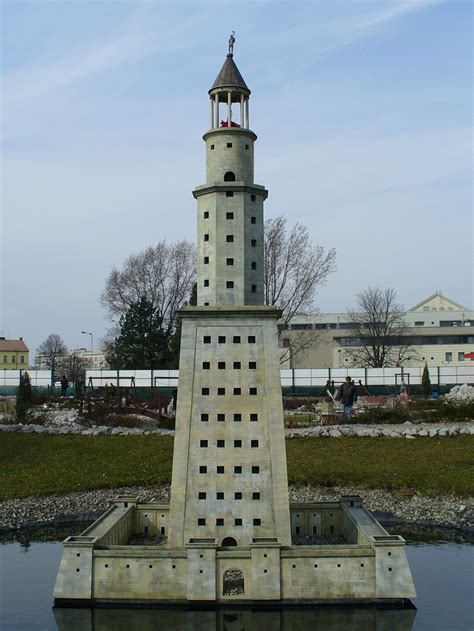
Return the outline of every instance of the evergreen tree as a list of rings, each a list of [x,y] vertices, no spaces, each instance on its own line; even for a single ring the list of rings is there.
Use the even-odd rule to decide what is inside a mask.
[[[431,393],[431,385],[428,367],[426,362],[425,364],[422,375],[422,392],[425,396],[429,396]]]
[[[144,369],[164,367],[168,364],[170,351],[169,346],[169,339],[162,327],[162,320],[153,304],[145,298],[141,298],[138,302],[132,304],[120,319],[120,331],[114,342],[108,358],[112,368],[121,369]]]
[[[17,390],[16,403],[16,414],[17,420],[25,420],[27,412],[31,407],[32,403],[32,391],[31,384],[29,376],[27,372],[20,375],[20,381],[19,386]]]

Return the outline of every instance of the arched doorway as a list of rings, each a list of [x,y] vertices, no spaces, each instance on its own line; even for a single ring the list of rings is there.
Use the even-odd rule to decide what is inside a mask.
[[[228,182],[233,181],[235,181],[235,175],[233,172],[229,171],[230,172],[226,172],[224,176],[224,181]]]
[[[241,569],[234,568],[230,568],[224,572],[223,579],[223,596],[233,596],[237,595],[244,594],[244,575]]]
[[[237,546],[237,541],[232,537],[225,537],[222,541],[222,547],[226,547]]]

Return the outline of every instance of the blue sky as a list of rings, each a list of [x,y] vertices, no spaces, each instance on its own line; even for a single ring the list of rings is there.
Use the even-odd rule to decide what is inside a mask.
[[[269,188],[266,216],[287,215],[289,222],[306,224],[316,243],[337,249],[338,270],[317,294],[320,311],[342,311],[353,306],[356,293],[369,285],[394,288],[407,308],[437,290],[472,308],[472,208],[471,151],[472,3],[453,0],[265,2],[43,1],[29,2],[1,0],[2,239],[2,302],[0,329],[6,337],[24,337],[32,352],[50,332],[59,333],[71,349],[89,343],[80,330],[92,331],[98,341],[108,325],[98,299],[109,271],[126,257],[159,240],[195,239],[195,204],[190,191],[205,178],[203,135],[209,124],[208,90],[224,61],[229,31],[236,30],[235,60],[251,91],[251,126],[259,137],[256,148],[256,181]]]

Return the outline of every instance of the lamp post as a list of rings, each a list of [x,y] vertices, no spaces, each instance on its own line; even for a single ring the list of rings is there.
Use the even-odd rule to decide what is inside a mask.
[[[92,358],[93,348],[93,334],[90,332],[85,331],[81,331],[82,334],[85,334],[90,335],[91,339],[91,356]]]

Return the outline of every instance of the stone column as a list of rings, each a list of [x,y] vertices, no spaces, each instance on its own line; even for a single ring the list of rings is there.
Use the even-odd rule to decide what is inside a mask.
[[[232,110],[231,99],[232,97],[231,92],[228,92],[228,114],[227,116],[228,126],[230,129],[231,125]]]
[[[246,112],[245,110],[246,118],[246,123],[245,125],[248,130],[250,128],[249,121],[249,98],[248,96],[245,102],[246,104]]]
[[[214,100],[212,96],[210,99],[211,111],[210,109],[211,119],[211,129],[215,128],[214,127],[215,116],[214,113]]]
[[[240,105],[240,125],[242,129],[244,126],[244,109],[245,105],[244,94],[241,94]]]
[[[215,100],[215,128],[219,128],[219,98],[217,94],[216,94],[214,98]]]

